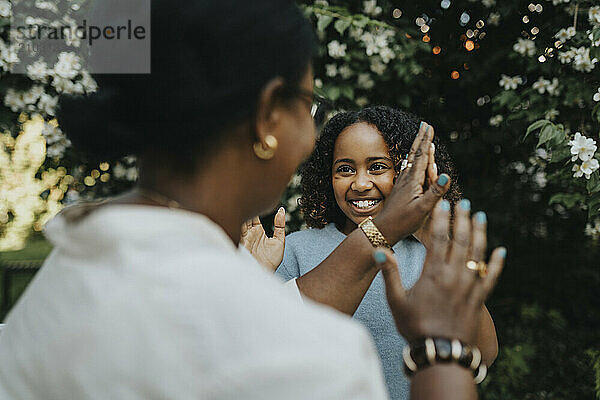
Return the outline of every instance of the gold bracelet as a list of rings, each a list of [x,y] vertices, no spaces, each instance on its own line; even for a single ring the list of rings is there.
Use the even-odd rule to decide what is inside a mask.
[[[390,249],[393,253],[392,245],[391,247],[385,238],[373,222],[373,217],[369,216],[363,221],[359,225],[359,226],[373,246],[374,247],[384,247]]]

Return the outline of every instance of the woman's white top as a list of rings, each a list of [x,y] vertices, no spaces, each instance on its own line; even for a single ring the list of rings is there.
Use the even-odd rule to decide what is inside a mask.
[[[302,303],[296,294],[264,269],[247,253],[239,251],[221,228],[203,215],[158,207],[126,205],[103,205],[77,222],[60,215],[48,224],[46,234],[55,247],[42,268],[8,317],[0,338],[0,400],[139,399],[383,399],[387,396],[377,354],[366,330],[343,315],[309,301]]]

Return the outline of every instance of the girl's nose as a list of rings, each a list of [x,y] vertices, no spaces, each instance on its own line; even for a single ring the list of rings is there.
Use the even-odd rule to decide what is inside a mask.
[[[373,183],[368,174],[362,173],[358,173],[355,178],[351,185],[351,190],[353,190],[359,192],[363,192],[369,190],[373,187]]]

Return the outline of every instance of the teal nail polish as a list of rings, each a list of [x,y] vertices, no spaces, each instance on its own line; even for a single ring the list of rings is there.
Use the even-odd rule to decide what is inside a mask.
[[[507,249],[503,247],[504,248],[500,248],[499,253],[500,257],[502,258],[506,258],[507,253]]]
[[[468,199],[464,199],[460,201],[459,204],[462,210],[466,211],[470,211],[471,207],[471,203]]]
[[[421,122],[419,128],[420,130],[424,124],[424,122]]]
[[[485,212],[480,211],[475,214],[476,221],[480,224],[484,224],[487,222],[487,218]]]
[[[440,205],[441,209],[447,212],[451,211],[450,210],[450,203],[446,200],[442,200],[441,204]]]
[[[439,186],[444,186],[448,183],[449,179],[448,175],[444,174],[443,174],[441,175],[440,175],[437,182]]]
[[[380,250],[376,250],[374,253],[374,257],[375,261],[379,264],[381,264],[385,262],[387,258],[385,253],[384,252]]]

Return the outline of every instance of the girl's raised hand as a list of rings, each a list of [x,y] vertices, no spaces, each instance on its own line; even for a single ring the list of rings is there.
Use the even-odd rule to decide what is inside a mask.
[[[242,224],[240,241],[257,260],[262,265],[272,272],[276,270],[281,263],[283,259],[285,244],[285,210],[282,206],[276,214],[274,220],[274,232],[273,237],[268,237],[265,232],[260,220],[258,216],[251,219]]]

